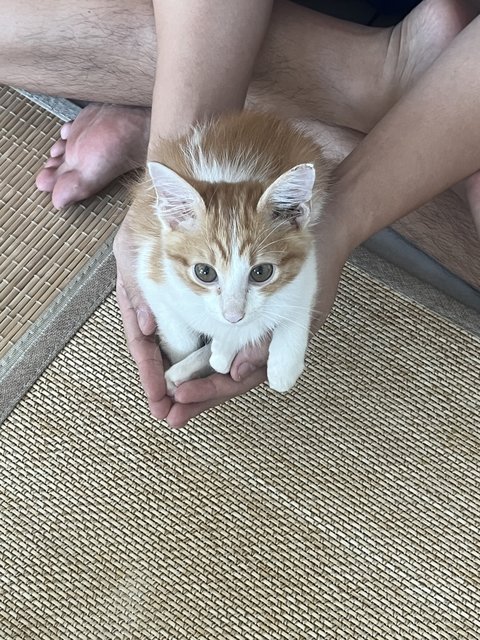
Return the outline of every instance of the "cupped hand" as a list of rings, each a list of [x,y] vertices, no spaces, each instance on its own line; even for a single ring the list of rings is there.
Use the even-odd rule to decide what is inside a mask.
[[[117,265],[117,284],[116,289],[117,299],[122,318],[128,348],[138,368],[141,384],[146,394],[150,411],[153,416],[158,419],[166,419],[173,403],[166,393],[163,358],[155,338],[155,321],[152,313],[142,296],[135,280],[132,276],[132,266],[134,258],[129,226],[129,212],[114,239],[114,253]]]
[[[249,347],[242,350],[235,358],[230,373],[226,375],[215,373],[205,378],[197,379],[186,382],[179,386],[175,393],[174,402],[166,419],[170,426],[177,428],[185,425],[189,420],[210,408],[219,405],[236,396],[242,395],[266,379],[266,364],[268,352],[268,344],[257,347]]]

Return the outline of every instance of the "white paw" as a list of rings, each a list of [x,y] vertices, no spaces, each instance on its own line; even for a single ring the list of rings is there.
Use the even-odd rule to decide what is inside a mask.
[[[211,367],[218,373],[225,374],[229,373],[231,365],[231,360],[219,353],[212,353],[209,362]]]
[[[184,382],[190,379],[190,378],[181,365],[181,362],[174,365],[167,370],[165,374],[165,379],[167,391],[167,395],[174,396],[175,391],[178,386]]]
[[[303,362],[299,363],[294,366],[285,366],[285,363],[276,363],[269,360],[267,364],[267,374],[269,386],[274,390],[282,393],[290,390],[295,384],[302,373],[304,366]]]

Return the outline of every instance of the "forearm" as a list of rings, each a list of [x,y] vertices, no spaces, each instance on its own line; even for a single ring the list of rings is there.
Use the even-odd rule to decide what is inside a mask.
[[[153,0],[157,38],[157,58],[155,84],[152,105],[152,119],[151,140],[159,136],[176,135],[198,119],[224,111],[243,108],[244,102],[254,63],[268,25],[273,0],[161,0]]]
[[[333,216],[338,217],[348,237],[347,242],[352,249],[378,230],[388,225],[480,168],[480,50],[477,45],[480,40],[480,22],[478,18],[461,33],[416,84],[387,114],[336,170],[336,189],[330,210]]]

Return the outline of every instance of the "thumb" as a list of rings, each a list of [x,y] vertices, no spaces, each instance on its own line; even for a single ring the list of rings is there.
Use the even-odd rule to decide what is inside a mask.
[[[233,380],[239,382],[245,379],[255,371],[265,366],[268,356],[268,351],[270,340],[268,340],[259,345],[244,347],[239,353],[234,360],[231,367],[230,374]]]
[[[130,278],[125,279],[120,270],[117,271],[117,296],[121,296],[127,299],[129,305],[135,312],[139,328],[144,335],[150,335],[155,332],[156,325],[153,313],[145,301],[136,283]]]
[[[153,313],[144,299],[137,283],[131,272],[132,254],[128,245],[126,235],[122,228],[117,235],[114,242],[114,253],[117,265],[117,296],[123,300],[124,305],[129,307],[135,311],[139,328],[144,335],[150,335],[155,332],[156,325]]]

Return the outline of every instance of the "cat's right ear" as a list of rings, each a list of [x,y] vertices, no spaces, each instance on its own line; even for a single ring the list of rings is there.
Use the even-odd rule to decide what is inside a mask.
[[[275,218],[287,221],[299,227],[305,226],[311,218],[311,203],[315,181],[315,166],[311,163],[305,163],[296,166],[282,174],[268,187],[261,197],[258,204],[259,208],[269,207],[274,213]]]
[[[160,221],[170,229],[182,228],[191,229],[195,227],[198,215],[205,211],[205,204],[197,190],[175,172],[163,164],[155,162],[148,162],[147,167],[157,198],[155,210]]]

